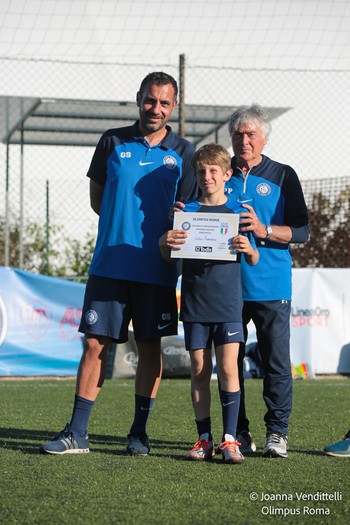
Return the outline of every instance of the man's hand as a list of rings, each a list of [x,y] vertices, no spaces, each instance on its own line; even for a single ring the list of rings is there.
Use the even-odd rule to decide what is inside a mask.
[[[255,237],[265,240],[267,236],[266,226],[260,222],[258,217],[255,212],[252,206],[245,204],[241,206],[243,206],[248,211],[240,213],[240,219],[239,229],[240,233],[251,231]],[[292,231],[290,227],[285,225],[273,225],[273,236],[269,238],[274,242],[277,242],[281,244],[287,244],[291,241],[292,235]]]
[[[239,231],[242,233],[251,231],[255,237],[263,239],[266,238],[266,229],[265,225],[261,223],[258,217],[255,212],[253,207],[247,204],[241,205],[248,210],[239,214],[241,219],[239,225]]]
[[[184,203],[180,201],[176,201],[172,206],[169,213],[169,218],[172,222],[173,220],[175,211],[176,212],[182,212],[185,205]]]

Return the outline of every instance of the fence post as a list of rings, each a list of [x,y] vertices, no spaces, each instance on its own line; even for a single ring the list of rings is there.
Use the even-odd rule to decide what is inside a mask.
[[[49,182],[50,181],[46,180],[46,239],[45,252],[46,259],[45,268],[46,274],[49,274],[49,260],[50,240],[50,227],[49,220],[50,222],[49,211]]]
[[[185,55],[181,53],[180,57],[179,66],[179,133],[180,137],[185,137]]]
[[[20,208],[19,213],[20,213],[19,236],[19,268],[23,270],[24,264],[24,130],[22,124],[21,129],[20,157]]]
[[[9,142],[8,140],[6,150],[6,173],[5,196],[5,215],[4,238],[4,262],[5,266],[10,266],[10,228],[9,205],[9,159],[10,151]]]

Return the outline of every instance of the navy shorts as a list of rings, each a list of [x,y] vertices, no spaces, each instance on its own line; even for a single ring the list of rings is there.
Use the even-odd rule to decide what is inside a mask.
[[[238,342],[236,343],[244,342],[243,323],[197,323],[184,321],[183,323],[184,329],[186,350],[206,349],[205,348],[211,349],[213,342],[215,347],[228,343]]]
[[[132,321],[135,340],[143,341],[160,337],[177,334],[178,312],[175,288],[107,278],[94,275],[90,275],[86,286],[82,316],[79,328],[80,332],[87,334],[110,337],[114,342],[122,343],[127,341],[130,321]]]

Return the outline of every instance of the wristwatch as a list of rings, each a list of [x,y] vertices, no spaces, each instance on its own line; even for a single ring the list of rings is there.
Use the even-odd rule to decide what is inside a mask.
[[[272,226],[268,226],[267,224],[266,229],[266,239],[270,239],[271,237],[274,233]]]

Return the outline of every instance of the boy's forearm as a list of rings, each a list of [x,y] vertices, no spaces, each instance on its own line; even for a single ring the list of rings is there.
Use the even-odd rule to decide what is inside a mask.
[[[172,258],[171,257],[171,249],[166,243],[166,235],[168,234],[164,234],[159,240],[159,247],[162,255],[165,260],[169,263],[176,263],[176,259]]]
[[[256,265],[259,259],[259,254],[258,250],[254,249],[252,249],[249,253],[245,253],[245,258],[246,262],[250,265]]]

